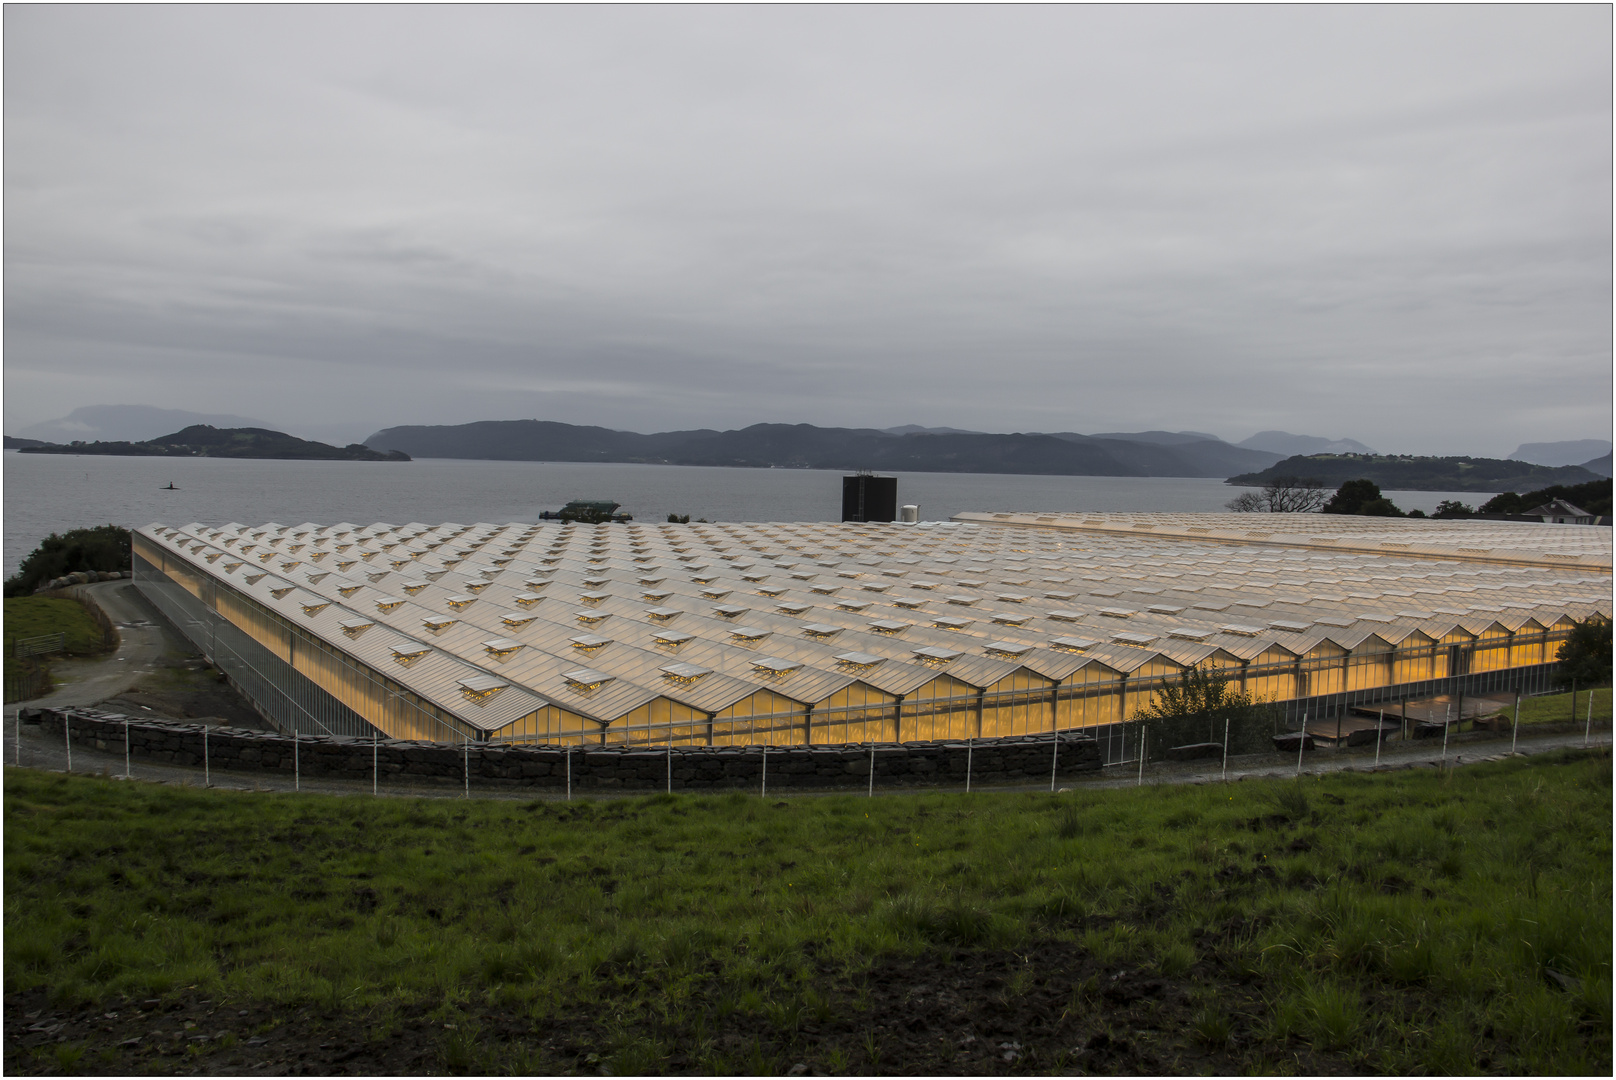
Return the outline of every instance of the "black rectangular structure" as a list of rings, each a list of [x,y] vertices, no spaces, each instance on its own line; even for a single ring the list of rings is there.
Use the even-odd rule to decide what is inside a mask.
[[[894,522],[897,516],[897,478],[861,474],[843,477],[842,522]]]

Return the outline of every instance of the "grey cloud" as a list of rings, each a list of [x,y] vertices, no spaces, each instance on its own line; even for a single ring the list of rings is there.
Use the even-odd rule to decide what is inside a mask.
[[[1610,11],[1600,8],[866,8],[14,7],[6,9],[7,424],[46,419],[83,402],[82,377],[152,404],[231,412],[361,428],[534,414],[648,430],[780,420],[838,424],[926,423],[994,430],[1199,428],[1237,439],[1263,428],[1343,433],[1387,450],[1505,453],[1521,442],[1606,433],[1610,427]]]

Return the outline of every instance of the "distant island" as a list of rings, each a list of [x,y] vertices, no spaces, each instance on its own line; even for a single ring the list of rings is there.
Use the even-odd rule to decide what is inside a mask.
[[[641,463],[701,466],[1007,474],[1222,478],[1233,472],[1264,467],[1280,459],[1280,454],[1236,446],[1202,433],[1143,432],[1088,436],[1070,432],[998,434],[953,431],[822,428],[807,424],[760,424],[729,432],[706,429],[645,434],[541,420],[508,420],[440,426],[401,426],[378,431],[365,441],[372,448],[401,450],[415,457],[524,461]]]
[[[342,447],[300,439],[285,433],[262,428],[217,428],[207,425],[193,425],[175,433],[140,442],[115,441],[77,442],[66,444],[41,444],[19,447],[18,453],[42,454],[165,457],[206,457],[243,459],[409,461],[411,456],[400,451],[379,451],[358,443]]]
[[[1257,487],[1284,476],[1321,480],[1326,487],[1337,487],[1348,480],[1366,479],[1385,489],[1419,491],[1468,491],[1491,492],[1532,490],[1555,485],[1573,485],[1599,479],[1596,474],[1580,466],[1547,467],[1516,460],[1467,457],[1355,454],[1317,454],[1290,457],[1259,471],[1232,476],[1226,482],[1232,485]]]

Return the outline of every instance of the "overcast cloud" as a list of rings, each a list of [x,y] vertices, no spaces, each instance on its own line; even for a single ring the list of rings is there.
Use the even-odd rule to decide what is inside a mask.
[[[1507,454],[1520,442],[1608,436],[1612,426],[1611,13],[1610,6],[1098,7],[10,7],[5,15],[5,421],[8,432],[89,404],[126,402],[259,416],[288,429],[363,436],[385,425],[537,417],[647,431],[772,421],[869,426],[915,423],[1001,431],[1203,429],[1237,441],[1264,427],[1360,440],[1385,451]]]

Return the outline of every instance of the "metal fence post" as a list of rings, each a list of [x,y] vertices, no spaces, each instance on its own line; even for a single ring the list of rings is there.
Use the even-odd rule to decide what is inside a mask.
[[[1228,747],[1230,730],[1231,718],[1226,717],[1225,732],[1225,737],[1223,741],[1222,772],[1222,781],[1227,782],[1227,769]]]
[[[1147,732],[1141,721],[1139,732],[1139,760],[1138,775],[1136,786],[1142,786],[1142,779],[1145,761]]]
[[[672,789],[672,777],[671,773],[672,767],[672,738],[671,731],[667,748],[667,793],[671,795]]]
[[[373,797],[378,795],[379,783],[379,731],[373,728]]]
[[[868,781],[869,783],[867,797],[873,797],[873,785],[875,774],[875,743],[872,741],[870,748],[869,775]]]
[[[129,719],[126,715],[124,724],[125,730],[125,749],[126,765],[125,780],[130,779],[130,744]],[[20,729],[20,717],[19,719],[19,731]],[[20,763],[20,753],[19,755],[19,765]]]
[[[1296,772],[1299,777],[1301,774],[1303,757],[1303,753],[1307,736],[1306,726],[1308,713],[1304,711],[1299,739],[1297,768]]]
[[[1589,692],[1584,744],[1585,748],[1589,743],[1591,734],[1591,723],[1595,692],[1592,688]]]
[[[209,729],[205,721],[203,725],[204,759],[204,771],[205,787],[211,787],[210,755],[209,746]]]
[[[463,756],[464,792],[463,798],[469,799],[469,734],[463,738]]]
[[[294,791],[300,791],[300,734],[298,729],[294,726]]]
[[[1518,688],[1515,694],[1515,703],[1512,727],[1512,733],[1511,754],[1515,753],[1518,740],[1518,732],[1520,724],[1520,714],[1521,694]]]
[[[968,736],[967,757],[967,771],[965,789],[965,793],[970,793],[972,776],[974,741],[972,737]]]
[[[1443,733],[1443,741],[1441,759],[1443,766],[1445,767],[1446,748],[1448,741],[1448,732],[1451,721],[1452,707],[1451,702],[1446,708],[1445,713]]]
[[[566,749],[566,799],[570,801],[572,794],[572,784],[571,747],[569,744]]]
[[[71,752],[71,739],[70,734],[71,714],[68,713],[64,715],[64,737],[66,745],[67,765],[67,772],[71,773],[72,769]]]
[[[766,782],[767,760],[768,744],[764,742],[762,752],[762,761],[760,794],[760,798],[766,798]]]

